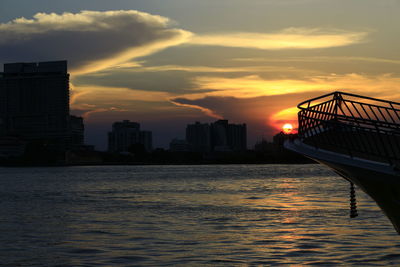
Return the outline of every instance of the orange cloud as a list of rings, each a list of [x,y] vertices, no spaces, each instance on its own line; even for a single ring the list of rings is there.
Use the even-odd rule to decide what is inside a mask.
[[[261,57],[253,58],[234,58],[233,61],[244,62],[271,62],[276,63],[276,62],[280,63],[285,62],[332,62],[338,63],[357,61],[361,62],[374,63],[382,63],[400,65],[400,60],[390,59],[384,58],[368,57],[338,56],[308,56],[306,57],[296,57],[274,58],[265,58]]]
[[[271,115],[269,119],[271,126],[278,130],[280,130],[283,124],[288,123],[292,124],[295,130],[296,130],[298,126],[297,117],[298,110],[297,107],[290,107],[292,108],[287,108],[275,113]]]
[[[389,74],[370,76],[359,74],[352,74],[338,75],[332,74],[330,75],[313,76],[302,80],[288,79],[278,80],[267,80],[255,75],[236,78],[214,77],[205,76],[196,78],[197,87],[205,90],[204,93],[187,94],[175,101],[190,107],[198,109],[202,108],[208,110],[208,114],[213,113],[221,114],[221,116],[231,116],[252,118],[262,120],[276,131],[280,131],[283,124],[288,122],[293,124],[296,129],[297,125],[297,110],[296,106],[299,102],[323,93],[340,90],[358,94],[387,99],[396,100],[400,100],[400,78]],[[227,110],[239,110],[240,112],[233,113]],[[231,104],[228,106],[221,104],[228,101]],[[212,103],[209,99],[213,99]],[[235,100],[228,100],[234,98]]]
[[[140,90],[135,90],[126,88],[94,86],[73,86],[72,94],[71,109],[78,111],[84,111],[83,115],[87,120],[93,113],[116,111],[120,112],[125,111],[134,111],[140,108],[136,105],[139,101],[143,102],[141,109],[145,104],[157,103],[167,101],[171,96],[170,94],[162,92],[151,92]]]
[[[245,98],[261,96],[281,95],[285,94],[324,91],[328,92],[338,90],[347,90],[355,93],[366,94],[373,96],[396,98],[400,97],[400,77],[396,77],[390,74],[385,74],[370,76],[352,73],[350,74],[338,75],[334,74],[306,77],[302,80],[298,79],[282,79],[270,80],[264,79],[257,75],[253,75],[234,78],[203,76],[196,77],[193,82],[196,86],[196,88],[203,89],[204,93],[189,94],[185,95],[186,98],[191,99],[201,98],[207,96],[231,96],[241,98]]]

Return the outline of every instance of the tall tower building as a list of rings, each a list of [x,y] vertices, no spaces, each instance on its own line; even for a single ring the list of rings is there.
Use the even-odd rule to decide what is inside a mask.
[[[16,136],[28,142],[35,141],[41,142],[49,148],[59,150],[65,150],[69,148],[71,142],[69,109],[69,75],[67,72],[67,61],[55,61],[53,62],[27,63],[16,63],[4,64],[4,72],[0,74],[0,136]]]

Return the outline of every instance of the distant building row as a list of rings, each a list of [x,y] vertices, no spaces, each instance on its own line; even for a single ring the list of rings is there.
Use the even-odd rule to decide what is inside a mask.
[[[229,124],[227,120],[219,120],[210,124],[197,122],[194,124],[187,125],[186,130],[186,140],[173,140],[170,145],[170,150],[175,151],[213,152],[245,151],[247,148],[247,129],[246,124]]]
[[[247,137],[246,124],[229,124],[227,120],[219,120],[211,124],[205,123],[203,124],[198,122],[186,126],[186,140],[175,139],[170,142],[170,151],[181,152],[186,152],[190,151],[195,152],[220,152],[243,151],[247,150]],[[128,120],[120,122],[115,122],[112,127],[112,131],[108,133],[108,150],[111,152],[133,152],[141,146],[146,153],[152,151],[152,132],[140,130],[140,124],[136,122],[132,122]]]
[[[129,120],[125,120],[121,122],[117,122],[113,123],[112,127],[112,131],[108,133],[108,150],[111,152],[125,152],[134,151],[134,146],[141,145],[145,152],[150,152],[152,149],[152,132],[148,131],[144,131],[140,130],[140,124],[136,122],[130,122]]]

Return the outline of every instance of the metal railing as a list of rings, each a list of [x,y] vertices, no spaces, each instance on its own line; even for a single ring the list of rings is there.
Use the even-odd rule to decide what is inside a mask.
[[[319,149],[324,149],[344,154],[355,157],[387,163],[398,166],[400,162],[400,103],[341,92],[335,92],[302,102],[297,107],[301,110],[298,114],[299,127],[298,136],[302,141]]]

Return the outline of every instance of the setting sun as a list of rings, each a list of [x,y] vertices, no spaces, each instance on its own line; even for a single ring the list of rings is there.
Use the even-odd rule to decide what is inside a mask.
[[[293,128],[292,124],[288,123],[287,123],[283,125],[282,129],[285,134],[288,134],[292,132]]]

